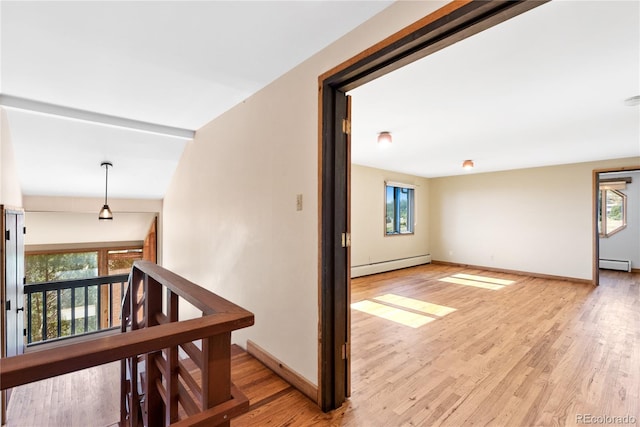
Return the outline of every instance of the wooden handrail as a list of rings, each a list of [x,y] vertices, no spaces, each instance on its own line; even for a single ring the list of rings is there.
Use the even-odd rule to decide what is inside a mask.
[[[144,361],[149,381],[143,386],[147,392],[143,408],[145,424],[159,425],[158,403],[166,405],[166,414],[161,416],[165,425],[178,421],[177,398],[185,398],[179,389],[184,388],[177,380],[177,375],[188,375],[178,361],[178,347],[185,348],[199,366],[202,376],[201,389],[192,388],[200,400],[200,412],[191,421],[183,420],[183,425],[228,425],[228,420],[248,407],[247,399],[232,386],[230,379],[230,339],[232,331],[253,325],[255,317],[252,313],[165,269],[147,261],[136,261],[129,276],[129,284],[123,306],[122,334],[108,336],[8,358],[0,359],[0,390],[111,362],[121,359],[124,373],[128,365],[131,377],[123,379],[123,396],[130,392],[129,403],[133,402],[137,378],[136,362],[140,356]],[[202,317],[178,321],[178,297],[183,298],[202,312]],[[122,424],[136,425],[139,411],[128,404],[130,412],[123,412]],[[161,287],[167,288],[167,313],[162,313]],[[202,350],[192,344],[196,340],[202,340]],[[167,359],[156,358],[165,353]],[[187,384],[195,385],[190,378]],[[131,321],[131,331],[126,325]],[[144,310],[141,317],[137,310]],[[150,403],[153,399],[153,415]]]
[[[0,359],[0,389],[5,389],[103,364],[181,344],[182,343],[247,327],[253,325],[253,313],[248,315],[240,313],[219,313],[214,315],[136,330],[121,334],[98,338],[84,342],[76,343],[13,357]]]
[[[254,315],[241,307],[201,287],[174,273],[148,261],[136,261],[133,268],[137,268],[147,274],[159,283],[191,304],[206,315],[218,313],[242,313]]]

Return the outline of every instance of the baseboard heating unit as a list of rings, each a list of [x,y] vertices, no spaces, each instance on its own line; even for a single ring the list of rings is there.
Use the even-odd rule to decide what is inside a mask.
[[[631,260],[621,260],[599,259],[599,268],[601,269],[618,270],[622,271],[631,272]]]
[[[351,266],[351,276],[352,278],[384,272],[409,267],[431,263],[431,254],[418,256],[381,262],[355,266]]]

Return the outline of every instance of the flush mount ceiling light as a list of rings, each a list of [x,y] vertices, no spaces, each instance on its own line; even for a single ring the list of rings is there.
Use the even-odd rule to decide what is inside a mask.
[[[382,147],[390,146],[392,142],[392,136],[390,132],[386,131],[383,131],[378,134],[377,143]]]
[[[628,98],[624,101],[625,105],[630,106],[635,106],[640,105],[640,95],[636,95],[629,98]]]
[[[462,165],[462,167],[466,170],[470,170],[474,168],[474,162],[471,160],[465,160]]]
[[[108,168],[113,166],[111,162],[102,162],[100,165],[105,167],[105,200],[103,208],[100,210],[98,220],[113,220],[113,215],[108,205],[107,195],[108,193]]]

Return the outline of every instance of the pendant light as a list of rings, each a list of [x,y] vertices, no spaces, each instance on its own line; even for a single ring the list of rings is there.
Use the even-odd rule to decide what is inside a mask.
[[[111,162],[102,162],[100,167],[104,166],[106,170],[105,171],[105,200],[103,208],[100,210],[98,220],[113,220],[113,215],[108,205],[107,197],[108,183],[108,168],[113,166]]]

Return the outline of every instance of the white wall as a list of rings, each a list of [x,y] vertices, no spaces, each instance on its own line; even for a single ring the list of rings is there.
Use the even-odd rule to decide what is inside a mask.
[[[352,237],[351,256],[351,263],[352,267],[424,255],[429,254],[429,179],[357,165],[352,165],[351,174],[351,233]],[[416,185],[415,192],[415,230],[414,235],[385,236],[384,210],[385,204],[385,181],[392,181]]]
[[[13,146],[11,138],[11,134],[5,110],[0,106],[0,203],[8,207],[12,207],[17,208],[22,207],[22,193],[16,168]]]
[[[627,172],[613,173],[604,175],[605,178],[624,177],[632,177],[632,183],[628,184],[625,190],[619,190],[623,193],[627,195],[627,226],[622,230],[606,238],[600,238],[600,259],[625,260],[631,260],[632,268],[636,269],[640,269],[640,171],[633,172]]]
[[[162,263],[162,247],[161,243],[162,225],[162,210],[163,204],[161,200],[139,199],[109,199],[109,204],[114,214],[114,219],[110,221],[101,221],[97,219],[98,212],[104,203],[104,199],[98,198],[24,196],[25,222],[27,233],[25,237],[25,244],[33,250],[33,245],[57,245],[75,243],[105,243],[118,241],[123,242],[144,240],[154,216],[158,215],[158,264]]]
[[[25,212],[25,223],[28,231],[25,237],[25,244],[28,250],[34,245],[63,245],[85,243],[125,242],[132,241],[141,242],[145,239],[156,213],[117,213],[112,221],[98,221],[96,213],[60,212]]]
[[[592,170],[597,169],[640,164],[640,158],[626,159],[527,169],[433,179],[430,183],[431,250],[433,259],[443,261],[583,279],[592,279],[593,246],[593,195]]]
[[[232,334],[234,342],[244,346],[249,338],[313,383],[317,384],[318,364],[318,243],[318,76],[441,6],[446,2],[396,2],[384,11],[198,131],[194,141],[187,146],[164,201],[164,264],[168,268],[255,313],[255,326]],[[303,211],[296,211],[296,194],[304,194]]]

